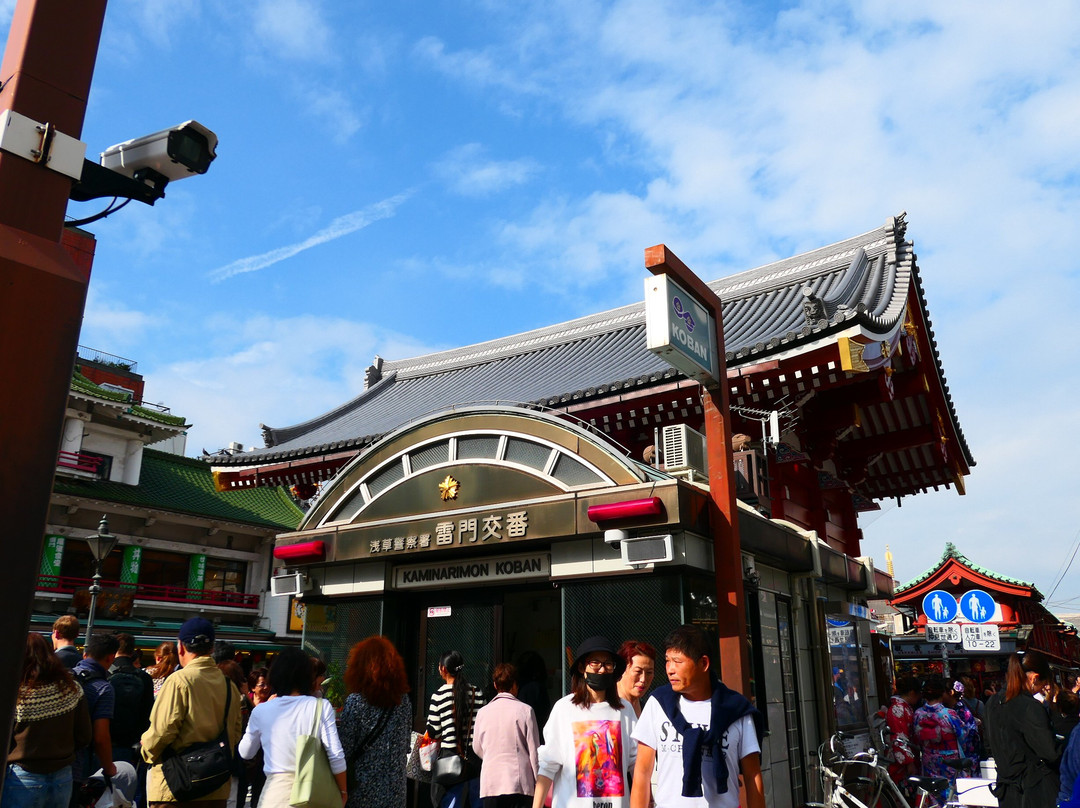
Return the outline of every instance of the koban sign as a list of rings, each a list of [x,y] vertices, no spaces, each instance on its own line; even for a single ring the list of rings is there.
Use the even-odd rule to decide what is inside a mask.
[[[704,384],[717,383],[716,335],[714,318],[697,300],[664,273],[647,279],[645,285],[647,348],[663,358],[671,365]]]
[[[393,575],[395,589],[408,589],[442,587],[458,584],[495,583],[533,578],[550,578],[550,557],[545,552],[492,557],[488,557],[441,563],[408,565],[395,567]]]

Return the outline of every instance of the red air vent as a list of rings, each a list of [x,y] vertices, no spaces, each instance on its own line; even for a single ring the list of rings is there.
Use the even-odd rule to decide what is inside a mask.
[[[663,515],[665,511],[663,501],[658,496],[649,498],[589,506],[587,513],[590,520],[597,523]]]
[[[303,542],[274,548],[273,555],[276,559],[293,563],[312,563],[325,560],[325,542],[320,540]]]

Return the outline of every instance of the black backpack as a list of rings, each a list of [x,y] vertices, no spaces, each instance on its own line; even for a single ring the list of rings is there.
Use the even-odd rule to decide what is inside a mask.
[[[115,692],[114,716],[110,724],[111,739],[114,744],[127,746],[137,743],[143,733],[149,726],[149,712],[145,709],[144,704],[153,704],[147,697],[147,690],[152,693],[153,683],[148,675],[135,669],[122,669],[110,674],[108,680]]]

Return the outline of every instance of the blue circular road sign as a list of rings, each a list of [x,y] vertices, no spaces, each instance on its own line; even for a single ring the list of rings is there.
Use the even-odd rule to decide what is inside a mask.
[[[995,613],[997,605],[992,596],[983,590],[971,590],[960,595],[958,599],[960,612],[965,620],[975,623],[985,623],[991,620]]]
[[[939,623],[948,623],[954,620],[958,612],[958,605],[954,596],[949,592],[942,590],[933,590],[925,596],[922,603],[923,611],[928,622]]]

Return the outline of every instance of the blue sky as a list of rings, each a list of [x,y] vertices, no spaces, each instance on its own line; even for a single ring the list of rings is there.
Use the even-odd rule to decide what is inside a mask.
[[[1070,3],[941,2],[669,3],[650,2],[422,3],[114,0],[110,3],[83,136],[89,152],[193,117],[220,135],[219,157],[207,175],[173,184],[155,208],[134,205],[92,227],[99,241],[82,343],[137,360],[151,399],[190,419],[189,454],[239,441],[260,446],[259,422],[280,426],[307,419],[355,395],[374,354],[395,359],[526,330],[641,299],[644,247],[663,241],[700,274],[712,279],[861,233],[907,210],[943,361],[963,427],[978,462],[965,497],[938,491],[866,515],[864,550],[882,566],[887,542],[902,580],[932,565],[948,539],[977,562],[1050,590],[1077,537],[1072,429],[1079,421],[1073,332],[1080,296],[1074,238],[1080,170],[1080,17]],[[1080,602],[1077,571],[1071,571],[1051,600]],[[70,209],[80,217],[95,211],[93,202]]]

